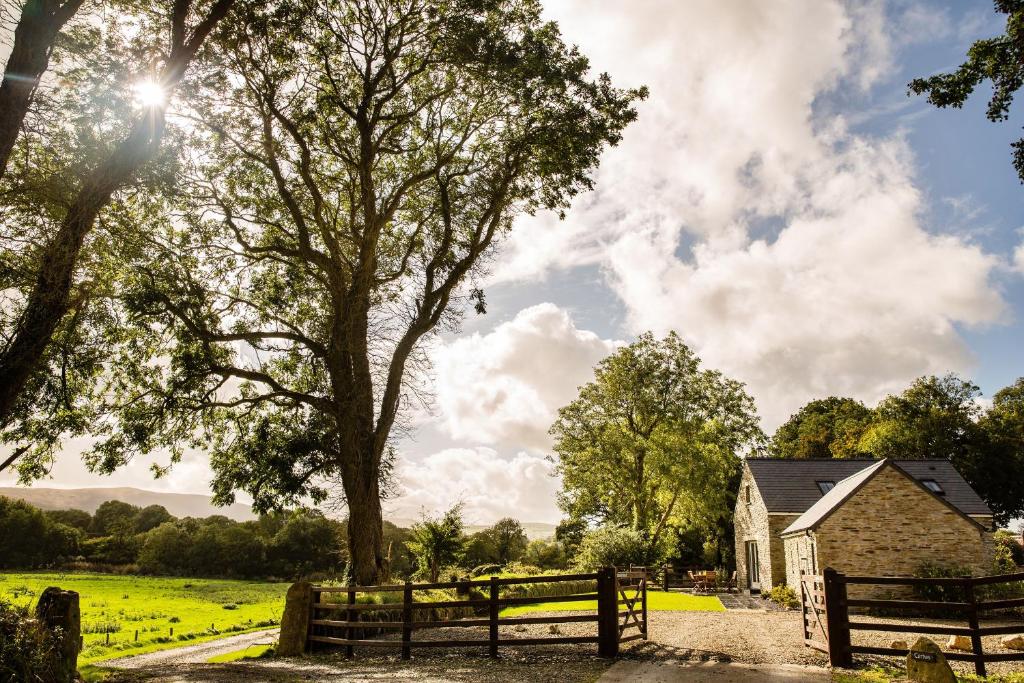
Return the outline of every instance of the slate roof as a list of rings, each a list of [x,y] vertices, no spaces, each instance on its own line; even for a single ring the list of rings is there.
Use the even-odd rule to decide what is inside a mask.
[[[817,481],[832,481],[838,483],[881,462],[876,460],[857,459],[845,460],[819,459],[797,460],[787,459],[752,458],[745,460],[768,512],[803,514],[824,497],[817,485]],[[927,460],[892,460],[895,465],[917,480],[931,479],[936,481],[946,493],[941,497],[967,515],[992,515],[991,510],[956,470],[948,460],[931,459]]]

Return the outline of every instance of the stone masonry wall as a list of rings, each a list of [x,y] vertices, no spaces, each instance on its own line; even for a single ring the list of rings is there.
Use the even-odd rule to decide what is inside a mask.
[[[887,467],[881,471],[817,527],[816,536],[819,570],[828,567],[850,574],[884,576],[909,576],[924,562],[968,567],[977,574],[989,573],[992,562],[990,535],[938,500],[894,469]],[[850,597],[882,597],[893,592],[891,586],[850,586]]]
[[[798,515],[769,515],[748,468],[744,466],[735,513],[735,551],[738,587],[742,590],[749,590],[746,555],[746,541],[757,541],[758,547],[761,591],[766,591],[785,581],[785,559],[782,541],[778,534],[795,520]],[[746,495],[749,486],[750,500],[748,505]]]

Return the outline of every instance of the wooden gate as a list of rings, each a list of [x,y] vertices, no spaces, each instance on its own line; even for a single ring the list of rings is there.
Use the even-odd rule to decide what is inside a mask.
[[[826,608],[824,584],[823,576],[801,573],[800,587],[804,645],[829,653],[829,637],[826,618]]]
[[[618,617],[622,620],[618,627],[618,642],[622,643],[640,639],[646,640],[648,636],[647,607],[647,590],[648,572],[645,567],[631,567],[628,571],[617,573],[618,607],[625,607],[625,611],[619,611]],[[634,628],[638,629],[638,633],[627,633]]]

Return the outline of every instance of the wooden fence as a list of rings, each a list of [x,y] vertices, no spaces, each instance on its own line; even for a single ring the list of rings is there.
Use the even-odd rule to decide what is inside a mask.
[[[353,656],[355,647],[393,648],[400,650],[402,659],[409,659],[413,648],[486,647],[492,657],[496,657],[501,646],[523,646],[596,643],[601,657],[615,657],[621,643],[647,638],[647,572],[641,569],[618,572],[610,566],[595,573],[519,578],[497,578],[440,583],[337,587],[314,586],[307,640],[307,650],[317,643],[346,647],[347,656]],[[515,638],[499,638],[499,626],[592,623],[597,627],[592,635]],[[594,613],[511,617],[500,617],[501,608],[552,602],[588,602],[597,601],[596,611],[582,606],[580,610]],[[501,595],[517,586],[594,581],[594,590],[565,595],[517,596]],[[416,631],[440,628],[463,628],[487,627],[487,637],[424,640],[412,637]],[[417,592],[453,589],[468,599],[423,601],[415,599]],[[358,594],[401,594],[401,599],[378,603],[358,603]],[[470,610],[474,616],[454,618],[429,618],[437,610]],[[338,593],[346,594],[345,603],[326,600],[325,596]],[[366,634],[400,633],[400,639],[370,637]],[[363,619],[364,615],[382,616],[388,620]],[[472,597],[474,589],[487,597]]]
[[[822,575],[802,575],[801,580],[804,644],[828,653],[832,666],[852,667],[854,653],[905,657],[908,652],[902,649],[871,647],[851,644],[851,631],[865,631],[969,636],[972,646],[971,652],[943,652],[947,660],[973,662],[978,675],[985,677],[987,662],[1024,661],[1024,652],[985,653],[981,636],[1015,634],[1024,630],[1024,625],[996,626],[980,626],[980,614],[994,610],[1024,607],[1024,597],[982,601],[977,599],[977,587],[1024,582],[1024,573],[979,577],[935,578],[848,576],[827,568]],[[934,586],[958,589],[963,596],[963,601],[946,601],[849,598],[848,585]],[[866,621],[859,614],[853,622],[850,618],[850,608],[890,610],[895,612],[954,613],[960,615],[967,626],[891,624]]]

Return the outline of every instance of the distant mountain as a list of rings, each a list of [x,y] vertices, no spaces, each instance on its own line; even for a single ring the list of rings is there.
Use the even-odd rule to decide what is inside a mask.
[[[240,522],[257,518],[248,505],[237,503],[227,507],[218,507],[213,505],[210,497],[205,495],[158,492],[128,487],[63,489],[47,488],[0,487],[0,496],[23,500],[41,509],[47,510],[62,509],[81,509],[91,514],[105,501],[116,500],[141,507],[152,505],[163,505],[174,517],[207,517],[219,514]]]

